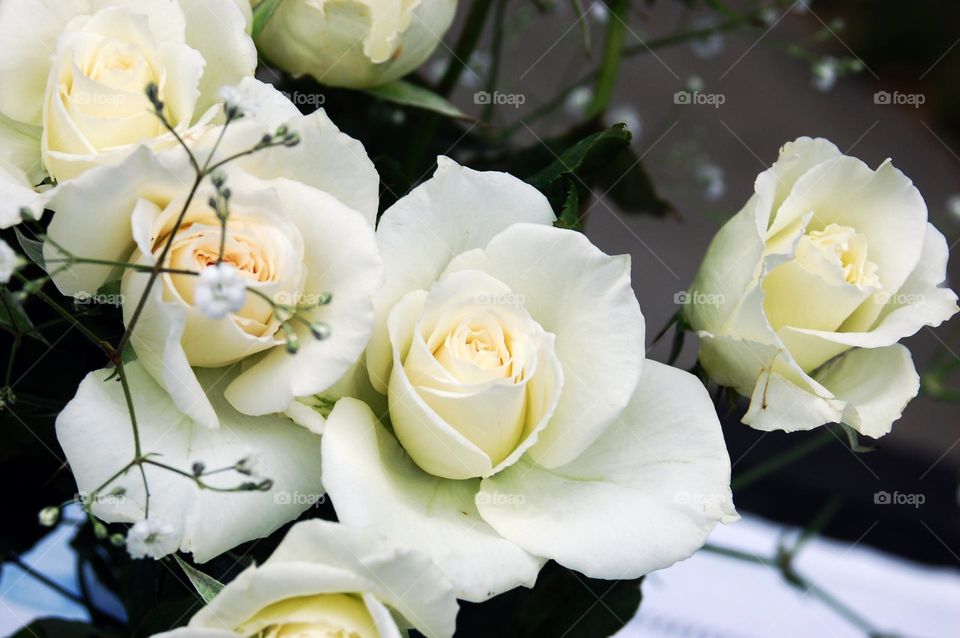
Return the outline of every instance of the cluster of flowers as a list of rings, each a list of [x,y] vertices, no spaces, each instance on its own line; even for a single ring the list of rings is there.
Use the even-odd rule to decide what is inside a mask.
[[[413,625],[429,636],[453,635],[458,598],[477,602],[533,581],[548,558],[597,579],[636,578],[695,553],[716,523],[734,521],[729,458],[712,401],[699,378],[645,358],[645,323],[631,284],[629,257],[606,255],[580,233],[554,227],[555,215],[543,194],[510,174],[474,171],[441,156],[436,173],[377,218],[379,178],[361,143],[340,132],[322,110],[304,117],[286,97],[253,77],[256,60],[249,5],[235,0],[107,0],[48,3],[6,0],[0,6],[0,40],[11,57],[1,69],[0,138],[0,221],[5,228],[52,209],[44,251],[51,278],[64,295],[87,294],[118,278],[134,361],[123,364],[123,387],[110,368],[90,373],[57,420],[57,433],[81,492],[118,496],[90,499],[89,511],[104,522],[133,524],[127,543],[135,555],[159,557],[180,549],[201,563],[294,520],[326,492],[341,523],[306,522],[293,526],[271,559],[229,583],[177,636],[287,635],[284,629],[386,636]],[[751,399],[744,422],[761,430],[800,430],[840,421],[871,437],[885,434],[919,388],[911,356],[897,341],[956,313],[956,294],[942,286],[948,249],[912,183],[888,162],[873,170],[825,141],[802,138],[783,147],[779,160],[757,179],[755,196],[718,234],[690,291],[684,317],[701,338],[700,362],[713,379]],[[281,2],[257,42],[270,61],[333,84],[359,86],[395,79],[423,61],[453,18],[453,0],[371,4],[360,27],[353,3]],[[6,245],[0,253],[5,280],[19,265]],[[256,477],[237,491],[236,477]],[[134,441],[129,401],[137,410]]]

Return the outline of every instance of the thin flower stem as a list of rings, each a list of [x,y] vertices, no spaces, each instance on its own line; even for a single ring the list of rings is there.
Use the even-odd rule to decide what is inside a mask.
[[[64,263],[68,265],[77,264],[83,264],[113,266],[133,270],[137,272],[149,272],[155,269],[155,266],[125,262],[76,257],[71,256],[61,259],[56,259],[46,260],[46,264],[57,263]],[[160,272],[166,274],[198,275],[198,272],[184,269],[164,268],[159,268]]]
[[[63,308],[41,290],[38,289],[32,293],[46,303],[52,309],[66,320],[90,341],[110,356],[112,356],[112,349],[108,343],[99,337]],[[30,283],[29,280],[20,273],[16,273],[16,276],[23,284]]]
[[[601,115],[606,109],[612,96],[618,80],[620,65],[623,55],[624,41],[627,28],[625,22],[630,4],[630,0],[613,0],[609,5],[610,18],[608,22],[604,53],[594,90],[593,100],[585,115],[586,120],[591,120]]]
[[[151,290],[160,274],[176,235],[193,201],[205,175],[198,167],[198,173],[192,185],[186,200],[169,236],[162,249],[155,266],[151,269],[150,274],[142,295],[133,313],[118,347],[116,352],[121,353],[129,343],[134,329],[138,322],[149,298]],[[193,163],[197,164],[194,158]]]
[[[709,544],[705,544],[702,549],[707,552],[738,560],[766,566],[777,571],[786,582],[796,588],[813,595],[843,618],[869,636],[878,636],[882,634],[874,625],[863,616],[815,584],[799,574],[792,567],[793,552],[788,552],[780,556],[779,560],[761,556],[745,551]]]
[[[152,465],[166,470],[193,481],[196,485],[202,489],[206,489],[215,492],[230,492],[249,491],[246,487],[224,488],[212,486],[203,481],[199,476],[161,462],[146,458],[141,463]]]
[[[742,489],[762,478],[782,468],[795,462],[819,449],[824,447],[837,437],[830,431],[824,431],[804,442],[733,478],[731,482],[731,489],[735,491]]]
[[[282,146],[287,146],[287,144],[283,142],[271,142],[267,143],[259,143],[250,149],[233,154],[219,161],[205,171],[204,175],[211,173],[226,164],[236,160],[253,154],[259,151]]]

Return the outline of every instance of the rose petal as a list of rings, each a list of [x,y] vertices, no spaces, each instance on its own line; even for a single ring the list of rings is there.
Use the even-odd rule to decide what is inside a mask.
[[[232,465],[255,450],[264,476],[274,481],[271,491],[217,492],[198,488],[192,480],[155,466],[144,466],[150,488],[149,515],[173,525],[181,535],[180,550],[193,553],[201,563],[245,541],[266,536],[285,523],[294,519],[311,504],[310,499],[291,496],[316,495],[320,485],[320,438],[280,416],[250,418],[234,411],[219,394],[235,373],[227,369],[198,370],[199,381],[207,390],[220,425],[219,429],[203,428],[186,418],[137,361],[125,366],[135,405],[142,450],[156,460],[189,473],[192,463],[199,461],[212,469]],[[90,373],[57,419],[57,433],[81,492],[87,493],[96,488],[134,457],[130,419],[120,383],[113,378],[109,369]],[[102,498],[93,504],[93,512],[107,522],[133,522],[144,518],[145,498],[140,473],[132,469],[111,485],[125,488],[125,496],[115,503]],[[235,487],[250,478],[232,473],[224,473],[204,479],[221,488]]]
[[[718,419],[708,393],[694,375],[648,360],[634,396],[619,419],[572,463],[550,470],[527,459],[499,474],[484,480],[477,501],[481,516],[499,532],[533,554],[554,559],[561,564],[594,578],[615,579],[635,578],[682,560],[700,548],[717,522],[737,521],[730,490],[730,464]]]
[[[543,562],[501,537],[481,518],[473,502],[480,480],[453,481],[430,476],[414,465],[394,439],[377,421],[367,405],[353,399],[341,399],[328,419],[323,441],[324,482],[334,503],[340,521],[352,525],[372,527],[403,544],[428,554],[453,585],[459,598],[479,602],[517,586],[532,586]]]

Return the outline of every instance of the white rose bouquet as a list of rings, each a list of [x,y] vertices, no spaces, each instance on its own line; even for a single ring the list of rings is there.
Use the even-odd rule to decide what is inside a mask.
[[[0,634],[27,636],[206,638],[355,638],[630,635],[644,595],[671,591],[675,565],[703,551],[764,566],[872,636],[914,626],[883,627],[797,568],[796,554],[850,499],[846,518],[877,523],[897,508],[866,512],[850,494],[876,489],[839,472],[867,448],[857,438],[887,435],[915,397],[954,401],[955,361],[904,340],[929,331],[952,353],[943,324],[959,310],[947,280],[951,240],[934,227],[933,185],[916,185],[888,160],[873,168],[823,138],[802,137],[784,145],[741,210],[730,218],[725,186],[746,180],[734,161],[712,162],[677,122],[645,136],[640,111],[623,102],[629,57],[686,42],[698,60],[722,53],[724,32],[741,30],[761,38],[785,15],[803,15],[787,0],[744,9],[718,2],[678,3],[679,23],[651,2],[643,25],[680,24],[642,42],[630,0],[571,7],[560,33],[550,31],[561,4],[472,0],[458,19],[456,0],[0,0],[0,424],[0,485],[7,486],[0,551]],[[718,541],[747,511],[795,525],[808,491],[828,504],[792,545],[787,534],[772,556],[748,538],[737,548]],[[810,463],[838,495],[765,479],[819,449],[824,456]],[[741,108],[693,78],[675,95],[670,117],[708,107]],[[581,50],[600,49],[584,75],[553,91],[543,78],[580,67],[557,58],[579,32]],[[688,231],[659,218],[706,226],[710,207],[723,208],[725,221],[704,253],[686,249]],[[827,90],[862,63],[824,56],[813,67],[815,89]],[[671,312],[654,260],[672,274],[700,269]],[[956,530],[940,530],[934,504],[915,514],[948,552]],[[824,44],[817,36],[785,47],[799,59],[828,54],[800,49]],[[877,94],[876,107],[923,103],[919,99]],[[872,505],[900,504],[902,492],[875,492]],[[77,562],[48,574],[47,553]],[[915,157],[890,149],[913,176]],[[652,339],[646,323],[674,316]],[[680,569],[705,580],[696,558]],[[906,465],[894,446],[876,454]],[[692,625],[713,626],[691,605]],[[673,327],[670,355],[656,349]],[[682,347],[695,334],[698,356]],[[923,478],[951,453],[947,445]]]

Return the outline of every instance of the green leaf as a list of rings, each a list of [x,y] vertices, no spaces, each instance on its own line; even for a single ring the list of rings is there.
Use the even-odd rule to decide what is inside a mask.
[[[526,180],[529,183],[542,192],[549,195],[563,178],[570,178],[584,180],[585,176],[611,163],[630,143],[631,134],[623,124],[617,124],[612,127],[595,133],[581,140],[563,152],[547,167]]]
[[[260,0],[253,9],[253,21],[251,33],[251,37],[255,39],[259,36],[274,13],[279,5],[281,0]]]
[[[28,258],[34,263],[46,271],[45,261],[43,255],[43,242],[29,238],[19,229],[21,228],[15,226],[14,231],[21,247]]]
[[[598,185],[625,213],[646,214],[661,217],[676,215],[673,206],[661,197],[638,155],[631,148],[627,148],[614,158],[608,169],[598,178]]]
[[[570,179],[567,195],[560,213],[557,220],[554,224],[556,227],[575,230],[581,230],[580,215],[580,193],[576,184]]]
[[[197,593],[205,603],[208,603],[223,589],[224,585],[214,578],[192,566],[175,554],[174,558],[191,582]]]
[[[23,308],[22,304],[11,290],[4,285],[0,291],[0,325],[14,335],[29,336],[47,344],[42,334],[37,331],[35,326]]]
[[[365,92],[380,99],[403,105],[428,110],[449,117],[460,119],[470,119],[467,115],[444,98],[430,90],[402,80],[392,82],[365,90]]]

